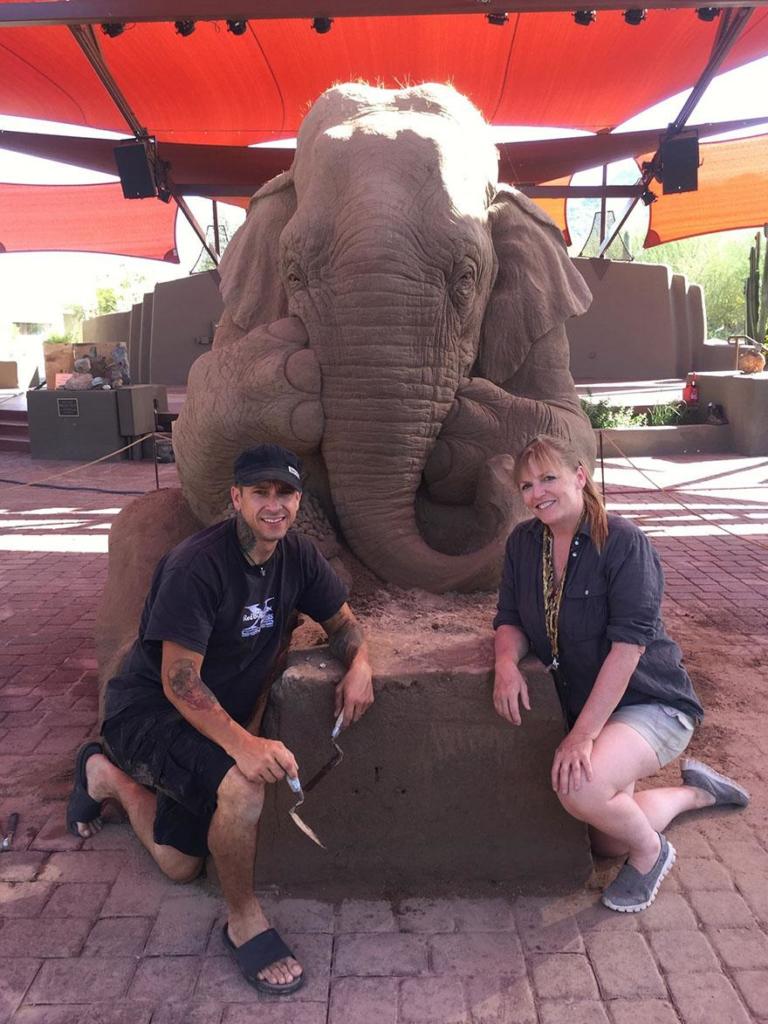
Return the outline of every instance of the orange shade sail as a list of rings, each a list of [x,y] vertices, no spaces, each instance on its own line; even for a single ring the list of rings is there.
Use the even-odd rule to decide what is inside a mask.
[[[107,253],[161,260],[172,263],[179,263],[175,242],[176,206],[153,199],[125,201],[119,184],[91,185],[30,185],[0,184],[0,252],[69,251]]]
[[[278,19],[249,21],[245,35],[234,37],[221,22],[199,22],[190,37],[182,38],[171,23],[132,23],[115,39],[94,28],[103,61],[142,125],[162,141],[239,145],[294,136],[308,105],[332,83],[362,78],[389,87],[420,81],[450,82],[473,101],[492,124],[548,125],[595,131],[610,129],[646,107],[694,84],[710,57],[720,19],[705,23],[690,9],[652,9],[640,26],[627,26],[620,10],[600,11],[595,23],[586,28],[576,24],[570,11],[511,14],[505,26],[490,25],[482,13],[421,16],[336,18],[330,32],[320,35],[311,29],[309,20]],[[7,27],[0,26],[0,112],[124,131],[126,124],[67,27],[62,25]],[[757,8],[719,70],[723,71],[768,54],[768,7]],[[386,3],[371,1],[371,12],[386,10]]]
[[[562,232],[566,245],[570,245],[571,241],[566,218],[566,198],[547,198],[537,197],[531,200],[542,209],[555,223]],[[569,186],[571,178],[569,176],[542,183],[553,186]]]
[[[651,205],[649,225],[644,244],[645,248],[692,236],[741,228],[756,227],[768,222],[768,134],[749,138],[700,144],[700,165],[698,171],[698,191],[665,195],[652,183],[651,187],[657,194],[657,201]],[[649,155],[638,159],[638,163],[650,159]]]

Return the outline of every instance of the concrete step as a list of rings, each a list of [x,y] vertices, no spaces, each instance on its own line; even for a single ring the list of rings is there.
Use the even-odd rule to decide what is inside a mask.
[[[5,428],[0,425],[0,451],[22,453],[28,453],[30,450],[30,441],[28,435],[24,436],[19,436],[9,435],[5,433]]]
[[[0,405],[0,451],[22,453],[30,453],[30,442],[27,409],[9,409]]]
[[[0,414],[0,435],[8,437],[29,437],[29,430],[27,421],[15,420],[8,420]]]

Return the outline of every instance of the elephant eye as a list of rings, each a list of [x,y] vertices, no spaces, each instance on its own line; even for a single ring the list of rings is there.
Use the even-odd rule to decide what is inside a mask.
[[[474,268],[467,266],[463,266],[454,278],[452,290],[454,301],[460,305],[466,302],[473,296],[476,282],[476,274]]]
[[[305,282],[303,274],[300,268],[295,264],[290,264],[285,269],[284,274],[286,282],[291,288],[298,288],[303,286]]]

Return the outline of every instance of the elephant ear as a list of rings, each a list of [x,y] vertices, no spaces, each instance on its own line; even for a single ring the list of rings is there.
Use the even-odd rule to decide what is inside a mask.
[[[282,230],[296,211],[296,198],[291,172],[282,172],[259,189],[252,198],[245,222],[233,237],[220,262],[221,292],[225,306],[235,324],[245,332],[262,323],[268,323],[286,316],[288,311],[287,297],[282,286],[279,270],[279,241]]]
[[[534,342],[570,317],[582,314],[588,309],[592,298],[590,291],[568,256],[561,232],[551,219],[527,197],[507,186],[500,186],[489,212],[493,243],[498,263],[498,275],[487,306],[474,373],[498,384],[508,381],[524,362]]]

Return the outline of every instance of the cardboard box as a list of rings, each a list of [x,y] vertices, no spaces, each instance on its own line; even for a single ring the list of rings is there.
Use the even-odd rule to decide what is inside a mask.
[[[73,373],[74,367],[73,346],[68,344],[60,344],[43,342],[43,349],[46,383],[49,390],[54,390],[56,386],[56,373]]]

